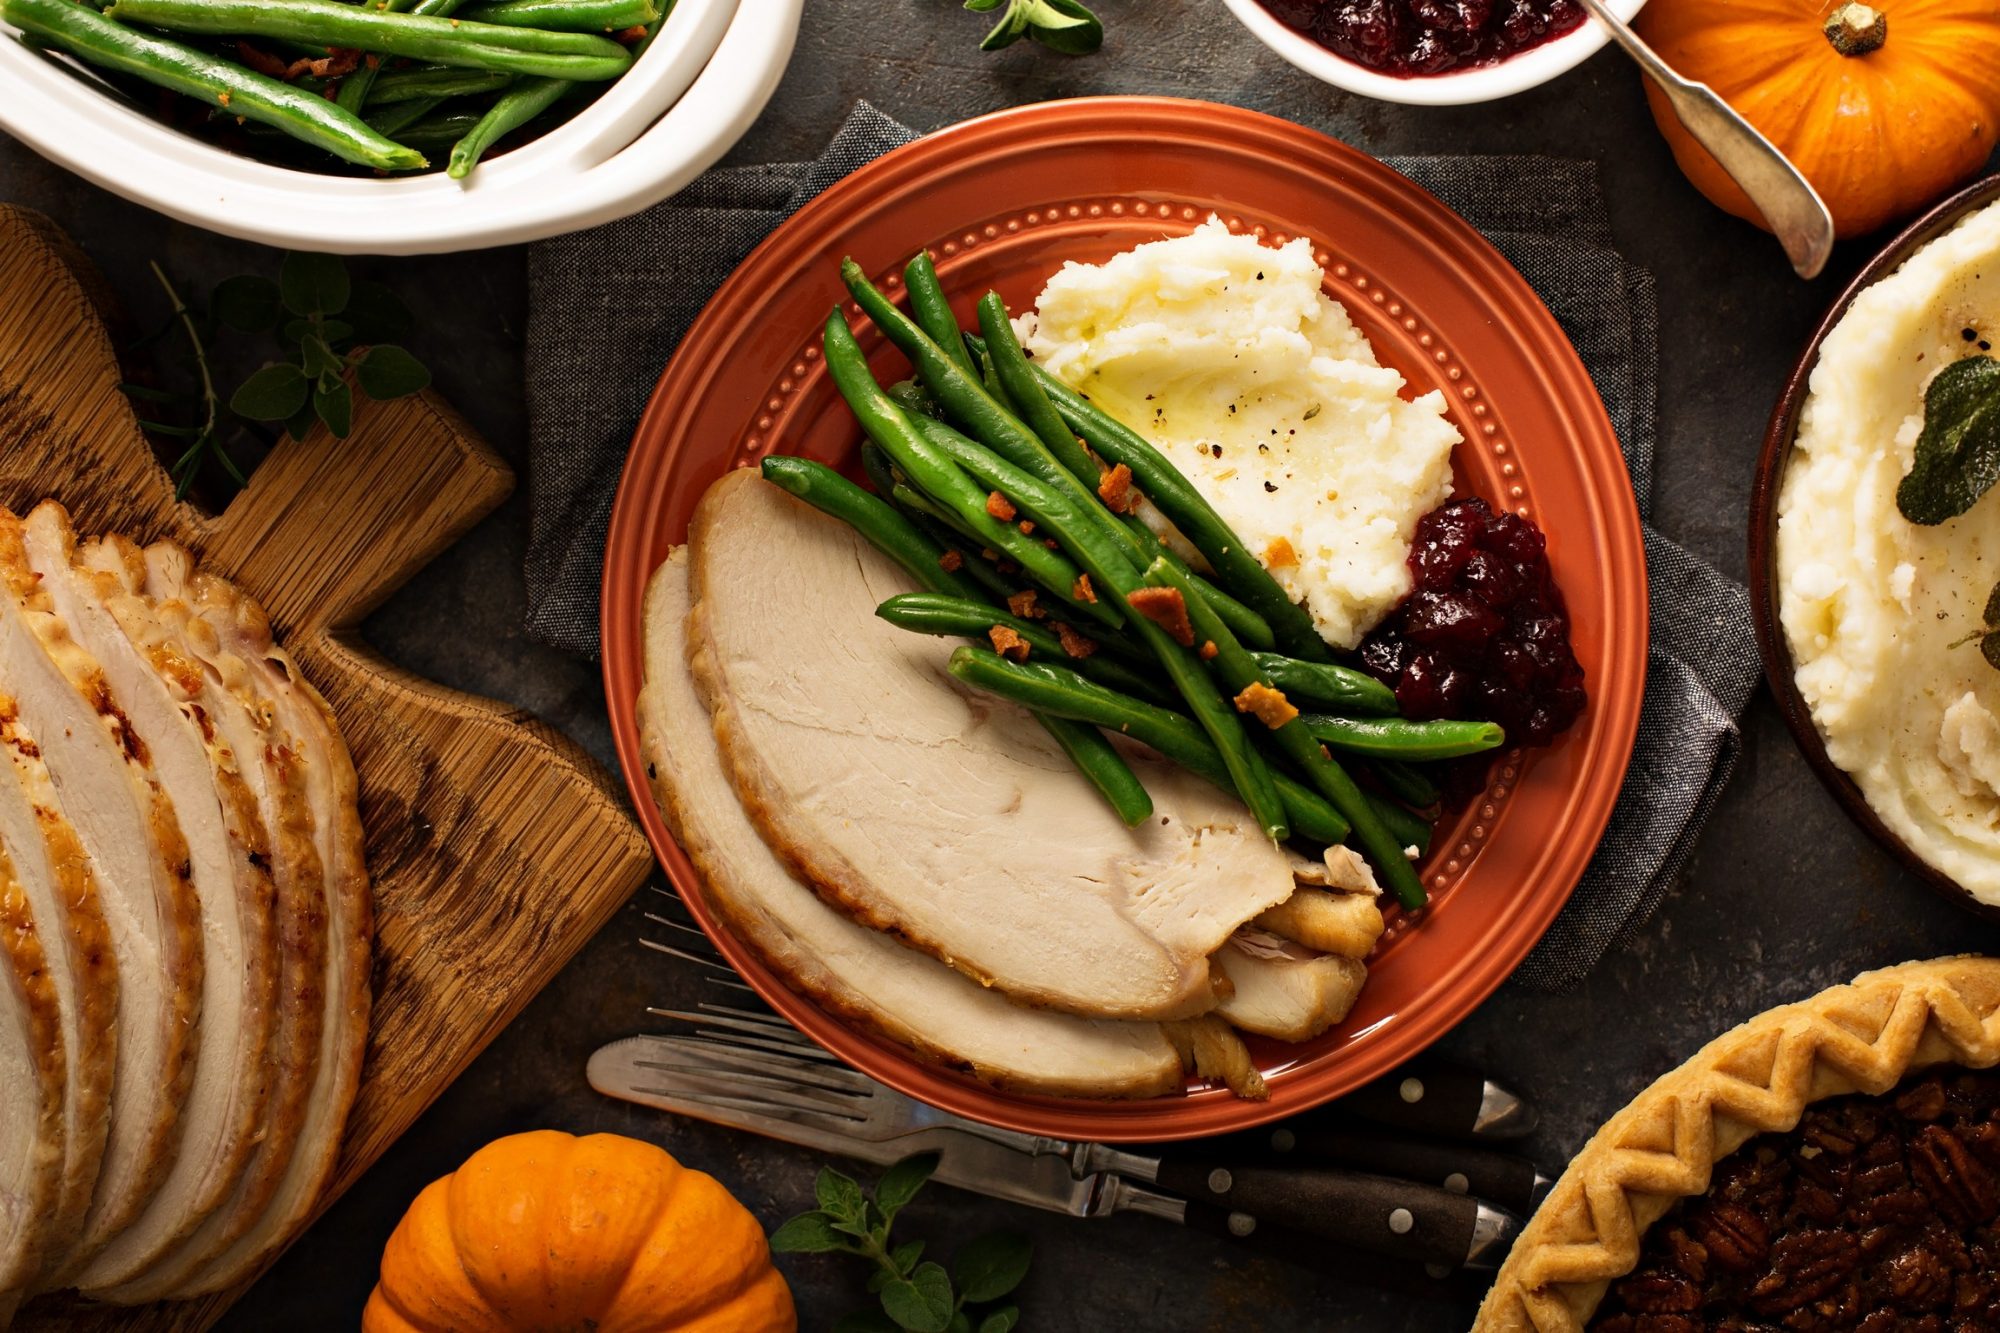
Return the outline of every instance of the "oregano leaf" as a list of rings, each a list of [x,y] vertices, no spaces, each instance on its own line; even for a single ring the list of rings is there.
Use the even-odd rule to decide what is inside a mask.
[[[286,309],[299,316],[340,314],[345,308],[351,292],[351,284],[344,264],[337,256],[288,251],[281,264],[279,284],[282,303]]]
[[[369,347],[356,363],[357,380],[361,388],[372,400],[384,401],[419,392],[431,383],[431,375],[427,368],[404,348],[393,344],[380,344]]]
[[[1925,390],[1923,421],[1911,470],[1899,484],[1896,497],[1899,510],[1910,523],[1936,525],[1967,511],[2000,477],[2000,362],[1990,356],[1973,356],[1956,361],[1934,376]]]
[[[981,42],[980,49],[984,51],[999,50],[1011,45],[1028,31],[1031,10],[1027,0],[1010,0],[1009,7],[1000,20]]]
[[[937,1168],[941,1156],[935,1152],[926,1152],[901,1159],[886,1170],[877,1184],[875,1193],[876,1201],[886,1219],[891,1221],[915,1197]]]
[[[891,1253],[891,1261],[898,1273],[907,1275],[914,1267],[920,1258],[925,1247],[923,1241],[910,1241],[895,1246]]]
[[[1076,56],[1091,54],[1101,48],[1103,37],[1102,25],[1093,12],[1076,0],[1034,0],[1035,8],[1027,34],[1038,44],[1062,54]]]
[[[1983,623],[1990,628],[2000,628],[2000,581],[1996,584],[1990,593],[1982,614]]]
[[[882,1309],[900,1327],[912,1333],[945,1333],[955,1312],[949,1277],[941,1267],[933,1263],[920,1264],[908,1278],[895,1280],[885,1285],[881,1292]]]
[[[966,1301],[982,1303],[999,1299],[1013,1292],[1025,1277],[1032,1259],[1033,1247],[1029,1237],[1017,1232],[996,1232],[981,1237],[963,1246],[953,1258],[952,1274]]]
[[[286,420],[286,432],[293,440],[304,440],[317,422],[318,418],[312,404],[308,401],[295,413]]]
[[[300,340],[301,366],[308,376],[317,379],[330,375],[338,375],[344,369],[344,363],[319,335],[309,333]]]
[[[861,1224],[865,1222],[865,1198],[859,1183],[829,1166],[820,1171],[815,1183],[815,1196],[820,1208],[836,1226]]]
[[[990,1313],[982,1320],[978,1327],[978,1333],[1009,1333],[1018,1323],[1020,1313],[1018,1307],[1008,1306]]]
[[[770,1235],[769,1244],[773,1253],[823,1253],[845,1248],[847,1242],[831,1225],[826,1215],[819,1211],[810,1211],[791,1218]]]
[[[287,362],[266,366],[251,375],[233,394],[229,403],[230,409],[240,416],[254,420],[281,420],[291,418],[306,404],[309,388],[307,378],[298,366]]]
[[[352,418],[352,393],[344,382],[336,380],[331,388],[323,388],[316,390],[313,396],[313,408],[315,413],[337,439],[345,439],[351,430]]]

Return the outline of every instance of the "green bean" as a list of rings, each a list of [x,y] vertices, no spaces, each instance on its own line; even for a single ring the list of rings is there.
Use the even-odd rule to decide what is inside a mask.
[[[467,0],[418,0],[408,9],[412,14],[429,17],[448,18],[453,16]]]
[[[1349,822],[1364,854],[1373,861],[1384,882],[1406,909],[1420,909],[1426,898],[1420,879],[1402,853],[1403,842],[1394,839],[1364,794],[1306,726],[1297,713],[1275,727],[1266,723],[1270,738],[1280,751],[1305,773],[1311,785]],[[1146,582],[1180,592],[1197,639],[1215,645],[1210,665],[1239,703],[1245,690],[1275,688],[1256,662],[1203,599],[1198,590],[1165,559],[1158,559],[1146,570]]]
[[[802,458],[775,455],[762,460],[761,476],[798,498],[850,526],[879,551],[897,563],[923,587],[933,592],[977,599],[979,588],[946,569],[941,562],[942,551],[883,500],[870,494],[826,465]]]
[[[1399,760],[1379,757],[1369,761],[1367,767],[1384,789],[1397,800],[1420,809],[1435,805],[1441,798],[1440,789],[1429,777],[1413,765]]]
[[[1420,721],[1401,718],[1356,719],[1316,714],[1302,718],[1307,728],[1315,737],[1332,747],[1367,756],[1421,761],[1453,758],[1494,750],[1505,743],[1504,729],[1492,722],[1446,720]]]
[[[375,104],[384,105],[413,100],[487,93],[506,88],[515,77],[503,72],[442,66],[430,69],[393,71],[377,77],[370,94]]]
[[[882,499],[869,493],[823,464],[796,457],[769,456],[759,468],[765,479],[849,526],[932,592],[976,600],[978,590],[942,566],[942,549],[934,545]],[[1130,827],[1151,814],[1151,802],[1142,785],[1107,738],[1070,720],[1037,715],[1042,725]]]
[[[0,17],[20,31],[47,42],[88,63],[170,89],[244,119],[267,125],[352,163],[383,170],[411,170],[427,165],[423,155],[379,134],[358,117],[329,100],[162,37],[136,30],[70,0],[0,0]],[[324,0],[351,15],[349,7]]]
[[[1434,829],[1430,821],[1379,794],[1370,792],[1364,794],[1367,805],[1398,847],[1414,847],[1420,854],[1428,850]],[[1409,865],[1408,857],[1399,855],[1397,860],[1404,865]]]
[[[452,148],[447,174],[453,179],[464,179],[493,144],[543,113],[572,85],[565,79],[525,79],[502,94],[474,127]]]
[[[1379,681],[1356,669],[1331,663],[1307,662],[1273,653],[1259,653],[1256,660],[1275,685],[1294,700],[1334,709],[1346,714],[1395,715],[1398,707],[1393,691]]]
[[[448,152],[479,125],[484,113],[478,108],[440,111],[413,123],[398,132],[400,141],[428,152]]]
[[[364,57],[362,62],[341,81],[335,99],[338,106],[354,115],[361,115],[369,99],[373,85],[380,72],[380,59],[371,55]]]
[[[838,309],[829,314],[824,335],[825,361],[834,382],[869,437],[882,447],[914,488],[951,509],[983,546],[1003,553],[1021,565],[1033,578],[1093,621],[1117,625],[1123,618],[1110,604],[1074,602],[1068,590],[1076,586],[1078,570],[1068,559],[987,512],[988,497],[959,466],[933,446],[874,380],[859,346]]]
[[[943,291],[928,251],[922,251],[911,259],[905,269],[905,281],[909,294],[912,313],[919,327],[968,374],[978,374],[977,369],[963,343],[958,322]]]
[[[1125,825],[1134,827],[1150,818],[1154,809],[1151,799],[1143,784],[1110,740],[1094,727],[1072,720],[1038,712],[1033,715],[1086,778],[1098,789]]]
[[[1252,648],[1266,650],[1274,646],[1275,640],[1269,623],[1261,616],[1198,574],[1137,516],[1128,515],[1123,518],[1128,529],[1141,536],[1142,558],[1148,564],[1152,558],[1165,557],[1202,592],[1204,598],[1237,636]]]
[[[289,0],[277,5],[264,0],[116,0],[105,13],[109,18],[182,32],[292,38],[453,65],[550,78],[591,81],[615,79],[629,67],[632,57],[623,47],[603,36],[463,22],[441,17],[380,12],[334,0]]]
[[[1188,479],[1149,442],[1038,365],[1032,371],[1051,402],[1068,426],[1106,462],[1127,464],[1141,491],[1207,559],[1221,584],[1269,621],[1279,646],[1291,656],[1310,661],[1329,661],[1330,653],[1307,614],[1283,589]]]
[[[1011,629],[1028,644],[1032,652],[1049,661],[1059,663],[1103,685],[1161,706],[1171,706],[1173,701],[1153,683],[1124,664],[1097,652],[1082,658],[1071,657],[1058,636],[1043,625],[968,599],[928,593],[911,593],[889,598],[877,608],[877,615],[905,630],[941,636],[958,636],[983,639],[995,625]]]
[[[365,117],[368,124],[386,136],[394,138],[434,112],[449,99],[443,97],[432,97],[423,99],[405,101],[395,104],[391,109],[375,112]]]
[[[1090,573],[1101,599],[1113,602],[1121,612],[1128,611],[1127,596],[1141,588],[1141,579],[1115,529],[1108,535],[1063,493],[939,422],[927,437],[982,484],[1002,493],[1050,534]],[[1126,623],[1151,650],[1222,757],[1241,796],[1261,826],[1278,842],[1289,836],[1284,808],[1276,793],[1268,767],[1246,737],[1241,722],[1189,648],[1174,641],[1161,626],[1141,614],[1127,614]]]
[[[1204,731],[1187,716],[1120,694],[1063,666],[1009,662],[985,649],[962,647],[954,652],[949,669],[954,677],[968,685],[1052,715],[1067,717],[1128,735],[1227,793],[1237,792],[1230,771]],[[1275,785],[1296,833],[1321,843],[1339,843],[1349,835],[1348,825],[1333,807],[1304,785],[1279,773]]]
[[[652,0],[491,0],[486,3],[472,4],[458,11],[462,20],[555,31],[615,33],[649,24],[661,17]]]
[[[1043,442],[1053,456],[1081,484],[1095,491],[1100,470],[1095,460],[1060,416],[1039,383],[1012,326],[1005,304],[997,293],[989,292],[978,302],[977,313],[987,358],[1020,420]]]

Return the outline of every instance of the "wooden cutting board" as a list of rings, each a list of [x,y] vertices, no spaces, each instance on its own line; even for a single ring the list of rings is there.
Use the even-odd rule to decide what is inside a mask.
[[[122,392],[101,275],[48,218],[0,206],[0,503],[21,513],[48,496],[68,505],[80,534],[121,531],[140,541],[172,537],[259,598],[284,642],[335,708],[355,760],[375,902],[374,1015],[361,1088],[325,1205],[363,1173],[643,882],[653,858],[605,772],[568,739],[512,707],[438,687],[373,655],[356,631],[361,619],[509,494],[512,472],[435,394],[375,405],[359,398],[351,436],[282,442],[224,513],[211,517],[178,503]],[[62,1297],[29,1305],[17,1328],[193,1330],[210,1326],[241,1292],[120,1312]]]

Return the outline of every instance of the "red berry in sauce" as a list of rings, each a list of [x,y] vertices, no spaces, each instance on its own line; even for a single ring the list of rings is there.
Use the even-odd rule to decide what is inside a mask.
[[[1421,76],[1493,64],[1571,31],[1586,17],[1577,0],[1260,0],[1279,20],[1335,53],[1377,71],[1396,76]]]

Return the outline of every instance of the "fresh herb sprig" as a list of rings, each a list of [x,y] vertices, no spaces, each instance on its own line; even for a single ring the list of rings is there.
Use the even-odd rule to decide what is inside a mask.
[[[2000,477],[2000,360],[1985,355],[1962,358],[1938,371],[1926,388],[1923,421],[1911,470],[1898,485],[1896,497],[1899,510],[1912,524],[1937,525],[1966,512]]]
[[[1982,627],[1951,643],[1948,647],[1955,649],[1975,641],[1979,642],[1981,654],[1989,665],[2000,671],[2000,584],[1996,584],[1989,596],[1981,615]]]
[[[130,397],[152,406],[140,425],[153,434],[185,443],[169,467],[179,496],[185,497],[207,464],[217,464],[238,487],[247,483],[244,472],[227,446],[231,426],[246,421],[280,423],[292,438],[303,438],[317,421],[338,439],[350,433],[354,406],[348,374],[368,397],[379,402],[418,392],[430,383],[430,372],[401,345],[415,327],[408,307],[380,282],[351,280],[342,261],[333,256],[287,253],[277,281],[253,273],[231,276],[217,285],[204,306],[187,302],[157,263],[151,266],[172,307],[168,321],[140,347],[178,328],[185,335],[197,389],[184,393],[136,383],[121,386]],[[219,391],[210,347],[222,332],[281,338],[285,358],[267,362],[224,400]],[[170,422],[173,408],[186,419]]]
[[[819,1207],[786,1221],[770,1237],[771,1250],[780,1253],[848,1253],[866,1258],[873,1267],[867,1289],[878,1297],[882,1308],[849,1314],[834,1324],[834,1333],[1007,1333],[1019,1322],[1018,1306],[1000,1304],[1025,1278],[1032,1256],[1032,1242],[1018,1233],[998,1231],[975,1240],[958,1250],[949,1268],[923,1258],[923,1241],[892,1242],[891,1232],[898,1214],[910,1203],[936,1168],[939,1154],[925,1153],[902,1160],[884,1171],[871,1200],[855,1180],[829,1167],[822,1170],[814,1186]]]
[[[1024,36],[1049,49],[1068,55],[1086,55],[1099,50],[1103,39],[1102,24],[1092,11],[1077,0],[965,0],[964,8],[973,12],[986,13],[1006,6],[1001,18],[981,43],[981,50],[992,51],[1009,46]]]

